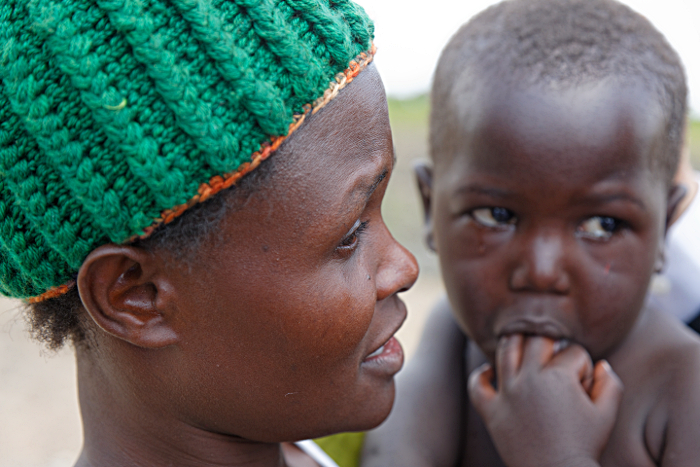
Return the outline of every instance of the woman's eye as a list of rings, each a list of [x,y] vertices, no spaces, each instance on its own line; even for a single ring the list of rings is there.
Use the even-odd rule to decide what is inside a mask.
[[[515,224],[516,220],[515,214],[511,211],[505,208],[499,207],[491,207],[487,208],[482,208],[476,209],[471,212],[471,216],[480,224],[487,227],[500,227]]]
[[[597,240],[607,240],[622,226],[622,222],[614,218],[605,216],[595,216],[586,220],[578,227],[577,231],[581,236]]]
[[[353,227],[349,233],[342,239],[340,244],[338,248],[342,250],[351,250],[356,247],[361,235],[367,227],[369,221],[362,222],[358,220]]]

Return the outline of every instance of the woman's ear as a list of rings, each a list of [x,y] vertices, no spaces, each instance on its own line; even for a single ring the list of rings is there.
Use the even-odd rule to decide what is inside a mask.
[[[172,288],[163,272],[162,262],[155,255],[137,247],[108,244],[93,250],[83,263],[78,273],[77,284],[80,296],[84,306],[95,323],[106,332],[139,347],[150,348],[158,348],[174,344],[177,340],[177,335],[173,327]]]
[[[414,170],[419,191],[422,202],[424,215],[424,227],[425,239],[428,246],[432,251],[436,251],[434,239],[434,232],[432,215],[431,211],[432,197],[432,190],[433,172],[430,166],[423,162],[419,162],[414,166]]]

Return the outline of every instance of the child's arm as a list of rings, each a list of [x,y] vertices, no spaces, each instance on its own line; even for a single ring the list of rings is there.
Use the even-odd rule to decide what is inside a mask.
[[[538,337],[525,338],[519,335],[504,337],[499,343],[497,358],[499,389],[495,390],[491,384],[493,369],[487,365],[473,372],[469,381],[469,392],[473,403],[483,419],[504,462],[510,467],[577,466],[596,466],[613,428],[622,391],[622,384],[606,362],[598,362],[594,369],[587,353],[579,346],[570,346],[555,355],[554,344],[551,340]]]
[[[460,453],[461,437],[461,418],[464,412],[466,378],[463,360],[466,338],[454,321],[447,302],[443,301],[437,306],[428,319],[420,344],[415,355],[403,370],[396,376],[396,400],[390,416],[381,426],[367,434],[364,445],[362,459],[362,467],[452,467],[456,465]]]

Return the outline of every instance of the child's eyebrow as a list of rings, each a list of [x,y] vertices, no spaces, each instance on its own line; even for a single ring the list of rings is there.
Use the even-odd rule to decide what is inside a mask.
[[[606,194],[594,194],[586,195],[585,199],[590,202],[594,202],[600,204],[611,203],[617,201],[626,201],[635,204],[645,211],[647,210],[647,208],[643,201],[635,196],[629,193],[621,192],[616,193]]]
[[[476,184],[472,184],[464,186],[457,188],[457,194],[475,194],[486,195],[491,197],[500,198],[504,198],[511,197],[515,195],[515,193],[509,190],[500,188],[490,187],[486,187]]]

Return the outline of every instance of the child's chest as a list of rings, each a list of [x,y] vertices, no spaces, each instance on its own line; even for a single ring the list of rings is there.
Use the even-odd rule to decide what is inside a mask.
[[[460,467],[506,467],[498,454],[483,422],[473,406],[469,402],[466,415],[464,422],[465,440],[460,458]]]
[[[665,441],[667,424],[668,420],[663,401],[664,389],[653,377],[642,377],[636,374],[631,378],[623,370],[618,373],[622,380],[625,390],[618,413],[616,422],[606,447],[601,458],[601,466],[629,467],[643,467],[660,465]]]
[[[641,416],[641,412],[622,413],[600,460],[601,467],[653,467],[660,465],[653,458],[646,444],[644,422]],[[464,467],[506,467],[498,454],[488,433],[483,423],[472,406],[470,411],[465,420],[466,442],[463,448],[460,465]]]

